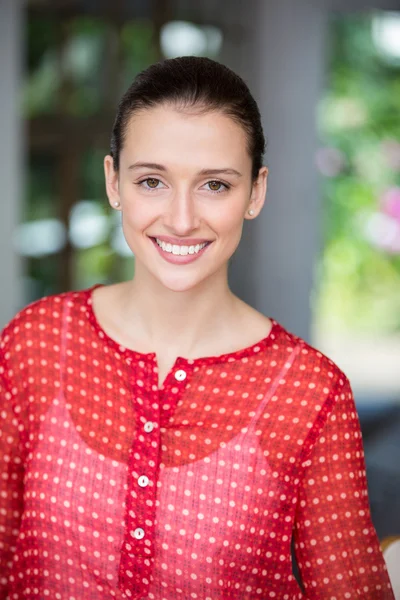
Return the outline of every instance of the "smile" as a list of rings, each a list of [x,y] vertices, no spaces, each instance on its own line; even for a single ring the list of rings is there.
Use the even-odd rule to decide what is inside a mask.
[[[190,255],[197,254],[210,242],[205,242],[200,244],[194,245],[178,245],[165,242],[156,238],[155,239],[157,244],[164,252],[172,254],[178,256],[185,256]]]
[[[188,242],[192,240],[193,243],[184,244],[174,243],[180,240],[176,238],[161,239],[157,237],[151,237],[152,244],[164,261],[176,265],[186,265],[202,259],[200,258],[206,253],[213,242],[209,241],[203,241],[200,239],[187,240]]]

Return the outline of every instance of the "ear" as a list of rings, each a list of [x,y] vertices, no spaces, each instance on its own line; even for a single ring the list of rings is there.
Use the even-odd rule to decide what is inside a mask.
[[[120,206],[119,186],[118,177],[118,172],[114,168],[114,163],[113,159],[110,155],[106,155],[104,159],[104,169],[105,177],[106,191],[108,198],[110,204],[114,209]]]
[[[246,210],[245,218],[249,219],[253,219],[257,217],[261,211],[264,204],[266,195],[267,189],[268,167],[264,166],[260,168],[257,178],[253,183],[251,193],[250,200]],[[249,215],[248,210],[253,210],[253,214]]]

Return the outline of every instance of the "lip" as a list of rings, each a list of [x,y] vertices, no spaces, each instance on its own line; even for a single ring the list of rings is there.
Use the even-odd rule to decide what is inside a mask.
[[[196,254],[189,255],[176,255],[163,251],[161,247],[157,243],[155,238],[151,237],[149,238],[162,258],[167,262],[178,265],[185,265],[193,262],[197,260],[201,257],[211,244],[211,242],[209,243]],[[157,238],[168,243],[173,243],[168,240],[176,238],[157,237]],[[181,243],[177,245],[185,245],[187,244],[182,244],[182,240],[180,240]],[[199,243],[204,243],[204,239],[203,242],[196,242]],[[194,243],[189,245],[195,245]]]
[[[208,242],[211,240],[196,238],[176,238],[162,235],[160,236],[156,236],[150,236],[154,239],[156,238],[163,242],[172,244],[173,245],[183,245],[187,246],[196,245]]]

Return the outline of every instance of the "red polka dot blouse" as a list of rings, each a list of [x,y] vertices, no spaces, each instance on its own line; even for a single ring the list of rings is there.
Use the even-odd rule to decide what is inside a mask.
[[[91,289],[45,298],[22,310],[1,333],[0,375],[2,388],[0,414],[0,598],[16,599],[102,600],[107,599],[185,600],[252,599],[388,600],[394,599],[369,511],[361,434],[348,380],[331,361],[274,322],[269,337],[239,352],[193,360],[179,357],[159,390],[155,354],[142,354],[120,346],[106,334],[97,321],[91,305]],[[292,574],[291,543],[292,536],[302,584]]]

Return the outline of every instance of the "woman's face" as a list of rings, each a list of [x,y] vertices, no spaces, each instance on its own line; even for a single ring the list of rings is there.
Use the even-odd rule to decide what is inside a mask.
[[[135,271],[141,276],[145,273],[152,276],[168,289],[175,291],[185,291],[219,276],[226,278],[228,261],[239,244],[244,218],[250,218],[247,211],[252,208],[255,218],[262,207],[265,198],[267,169],[263,167],[256,182],[252,183],[251,174],[252,162],[247,150],[247,142],[244,130],[229,117],[218,111],[199,114],[183,112],[169,106],[158,106],[135,114],[128,125],[124,146],[121,152],[119,173],[114,173],[112,157],[105,157],[105,168],[107,191],[111,206],[118,201],[122,212],[122,224],[125,237],[136,259]]]

